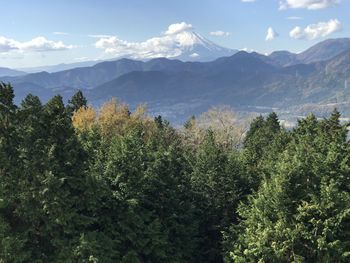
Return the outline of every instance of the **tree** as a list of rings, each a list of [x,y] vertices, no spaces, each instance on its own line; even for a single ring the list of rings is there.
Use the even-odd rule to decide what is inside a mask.
[[[219,107],[214,107],[203,113],[197,118],[194,116],[190,117],[184,124],[182,131],[183,141],[189,150],[195,150],[203,142],[206,135],[209,130],[212,132],[217,143],[228,150],[241,148],[243,141],[245,131],[247,128],[247,123],[246,119],[241,117],[228,106],[221,106]]]
[[[75,129],[82,132],[85,131],[91,130],[95,126],[97,126],[97,114],[95,110],[91,107],[81,107],[73,113],[72,119],[72,123]]]
[[[81,108],[83,108],[87,107],[87,100],[83,94],[81,90],[80,90],[76,92],[68,102],[68,106],[67,107],[68,111],[72,114]]]
[[[273,112],[266,117],[266,119],[260,116],[253,120],[247,133],[244,140],[243,158],[247,168],[250,179],[251,187],[256,190],[263,178],[271,176],[273,165],[276,162],[280,152],[285,148],[289,141],[289,136],[285,129],[281,128],[279,122],[277,115]]]
[[[74,248],[78,243],[78,239],[82,230],[89,220],[83,216],[86,209],[86,191],[88,191],[84,174],[84,164],[86,157],[84,152],[75,134],[71,121],[70,114],[66,111],[61,96],[54,96],[44,107],[44,119],[46,136],[45,141],[45,169],[43,173],[44,178],[39,198],[40,198],[44,214],[42,230],[40,234],[45,242],[42,253],[47,257],[47,260],[64,261],[73,258],[73,252]]]
[[[105,238],[96,237],[95,241],[96,247],[103,246],[110,256],[109,261],[128,262],[188,262],[194,259],[197,246],[196,240],[197,232],[197,227],[192,200],[186,162],[179,143],[180,138],[176,138],[171,129],[161,125],[149,138],[144,131],[144,127],[140,124],[122,135],[116,134],[107,140],[103,139],[97,153],[96,158],[91,164],[91,172],[95,177],[101,190],[97,190],[98,202],[95,213],[101,215],[96,222],[96,228]],[[97,249],[93,255],[99,260],[108,257]],[[99,242],[106,242],[108,248]]]
[[[28,259],[28,253],[24,249],[25,240],[18,229],[21,227],[22,223],[20,219],[16,214],[18,200],[21,192],[18,186],[19,181],[18,179],[22,171],[19,165],[18,140],[18,134],[15,126],[18,124],[16,116],[16,107],[13,102],[14,94],[12,86],[9,84],[0,83],[0,181],[1,179],[0,188],[0,261],[20,262]]]
[[[238,209],[243,219],[236,233],[238,237],[227,254],[227,258],[235,262],[348,262],[350,245],[349,240],[350,198],[349,189],[350,149],[346,137],[347,132],[346,125],[339,125],[339,114],[335,113],[328,119],[319,123],[313,114],[303,120],[299,120],[298,126],[292,133],[292,140],[281,154],[275,173],[269,178],[265,178],[262,182],[258,192],[250,197],[249,201]],[[331,129],[324,129],[325,126]]]
[[[235,152],[229,153],[224,150],[215,140],[213,132],[209,131],[199,148],[193,164],[192,182],[193,186],[193,191],[198,194],[196,206],[199,210],[199,215],[201,231],[200,236],[200,253],[201,257],[198,262],[221,262],[223,250],[222,241],[222,232],[237,220],[234,211],[235,211],[239,201],[243,196],[246,183],[243,171]]]

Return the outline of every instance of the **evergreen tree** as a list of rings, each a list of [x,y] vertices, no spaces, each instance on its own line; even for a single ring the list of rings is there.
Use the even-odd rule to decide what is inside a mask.
[[[79,236],[84,225],[88,223],[88,219],[81,215],[85,208],[87,195],[86,180],[84,174],[84,166],[85,154],[78,141],[71,123],[70,115],[66,111],[61,96],[55,96],[44,106],[44,119],[46,136],[45,141],[45,152],[46,156],[45,163],[44,179],[42,183],[42,190],[39,197],[41,201],[43,212],[45,213],[43,235],[45,237],[46,243],[43,249],[46,249],[47,260],[60,261],[66,261],[73,258],[73,252],[74,248],[77,244]]]
[[[350,245],[349,241],[349,208],[350,194],[348,189],[350,164],[349,159],[350,149],[346,137],[346,125],[340,125],[339,116],[336,112],[327,120],[320,122],[312,115],[305,119],[300,121],[297,128],[292,132],[292,140],[278,162],[276,172],[273,177],[264,179],[258,192],[251,197],[248,203],[240,207],[239,212],[243,219],[237,231],[238,237],[228,254],[228,258],[235,262],[348,262]],[[324,129],[325,125],[332,130]],[[329,133],[334,135],[329,137]]]
[[[201,234],[200,232],[201,241],[199,250],[201,256],[197,262],[221,262],[223,250],[222,241],[222,232],[233,223],[237,220],[234,213],[245,187],[245,182],[239,161],[234,154],[230,156],[225,152],[221,146],[216,143],[213,132],[209,131],[203,143],[201,144],[193,164],[192,182],[194,191],[198,194],[196,206],[199,210],[198,218],[200,219]]]
[[[87,100],[85,96],[83,94],[81,90],[80,90],[76,92],[68,102],[68,106],[67,107],[68,110],[71,114],[76,111],[83,107],[87,107]]]
[[[16,129],[17,124],[16,113],[16,107],[13,102],[14,94],[12,86],[9,84],[0,83],[0,180],[1,178],[0,187],[0,260],[7,262],[22,262],[28,260],[28,253],[24,249],[25,238],[23,236],[20,230],[22,226],[22,221],[20,216],[16,215],[18,206],[17,206],[21,192],[18,186],[20,175],[22,171],[20,166],[18,148],[18,135]]]
[[[243,156],[248,171],[250,184],[252,188],[256,190],[263,178],[271,176],[273,164],[276,162],[280,152],[289,143],[289,137],[285,130],[280,126],[277,114],[273,112],[274,113],[269,114],[265,120],[261,115],[252,122],[244,140]]]

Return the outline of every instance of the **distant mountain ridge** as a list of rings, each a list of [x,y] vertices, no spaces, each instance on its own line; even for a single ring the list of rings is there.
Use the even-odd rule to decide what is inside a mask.
[[[89,67],[101,62],[103,62],[100,60],[88,60],[90,61],[86,61],[71,63],[64,63],[53,65],[49,65],[36,67],[20,68],[17,70],[23,71],[29,73],[36,73],[44,71],[51,73],[67,70],[79,67]]]
[[[9,76],[19,76],[27,74],[26,72],[21,71],[8,68],[4,67],[0,67],[0,77]]]
[[[270,54],[269,57],[276,62],[279,66],[288,66],[298,64],[307,64],[327,60],[332,58],[340,54],[345,51],[350,50],[350,38],[339,38],[337,39],[328,39],[317,44],[302,52],[298,54],[295,54],[288,51],[276,51]]]

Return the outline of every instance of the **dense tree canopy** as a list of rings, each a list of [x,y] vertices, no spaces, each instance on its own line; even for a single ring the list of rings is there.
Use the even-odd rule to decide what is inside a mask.
[[[194,262],[350,262],[350,149],[347,125],[340,122],[340,113],[335,110],[329,117],[321,120],[312,115],[300,120],[294,129],[288,130],[281,126],[276,113],[255,118],[248,129],[245,122],[227,107],[212,109],[198,118],[193,117],[187,121],[182,129],[176,129],[160,116],[152,119],[143,105],[131,110],[126,104],[114,99],[105,103],[100,109],[91,108],[81,91],[77,92],[66,106],[60,96],[55,96],[44,105],[37,96],[29,95],[18,106],[13,103],[14,93],[10,84],[0,83],[0,262],[123,262],[127,263]]]

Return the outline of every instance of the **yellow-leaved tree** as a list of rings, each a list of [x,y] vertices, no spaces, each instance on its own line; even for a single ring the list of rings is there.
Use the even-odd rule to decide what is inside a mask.
[[[91,129],[95,124],[96,126],[96,120],[97,114],[95,110],[91,107],[90,106],[88,107],[82,107],[75,111],[72,118],[73,125],[75,128],[76,129],[82,131]]]
[[[151,133],[155,126],[153,120],[148,116],[146,105],[139,105],[134,112],[131,112],[126,104],[117,100],[115,97],[109,101],[103,104],[97,112],[91,107],[83,107],[74,112],[72,119],[75,129],[79,131],[85,131],[96,127],[104,138],[110,138],[115,135],[124,133],[140,124],[147,133]]]

